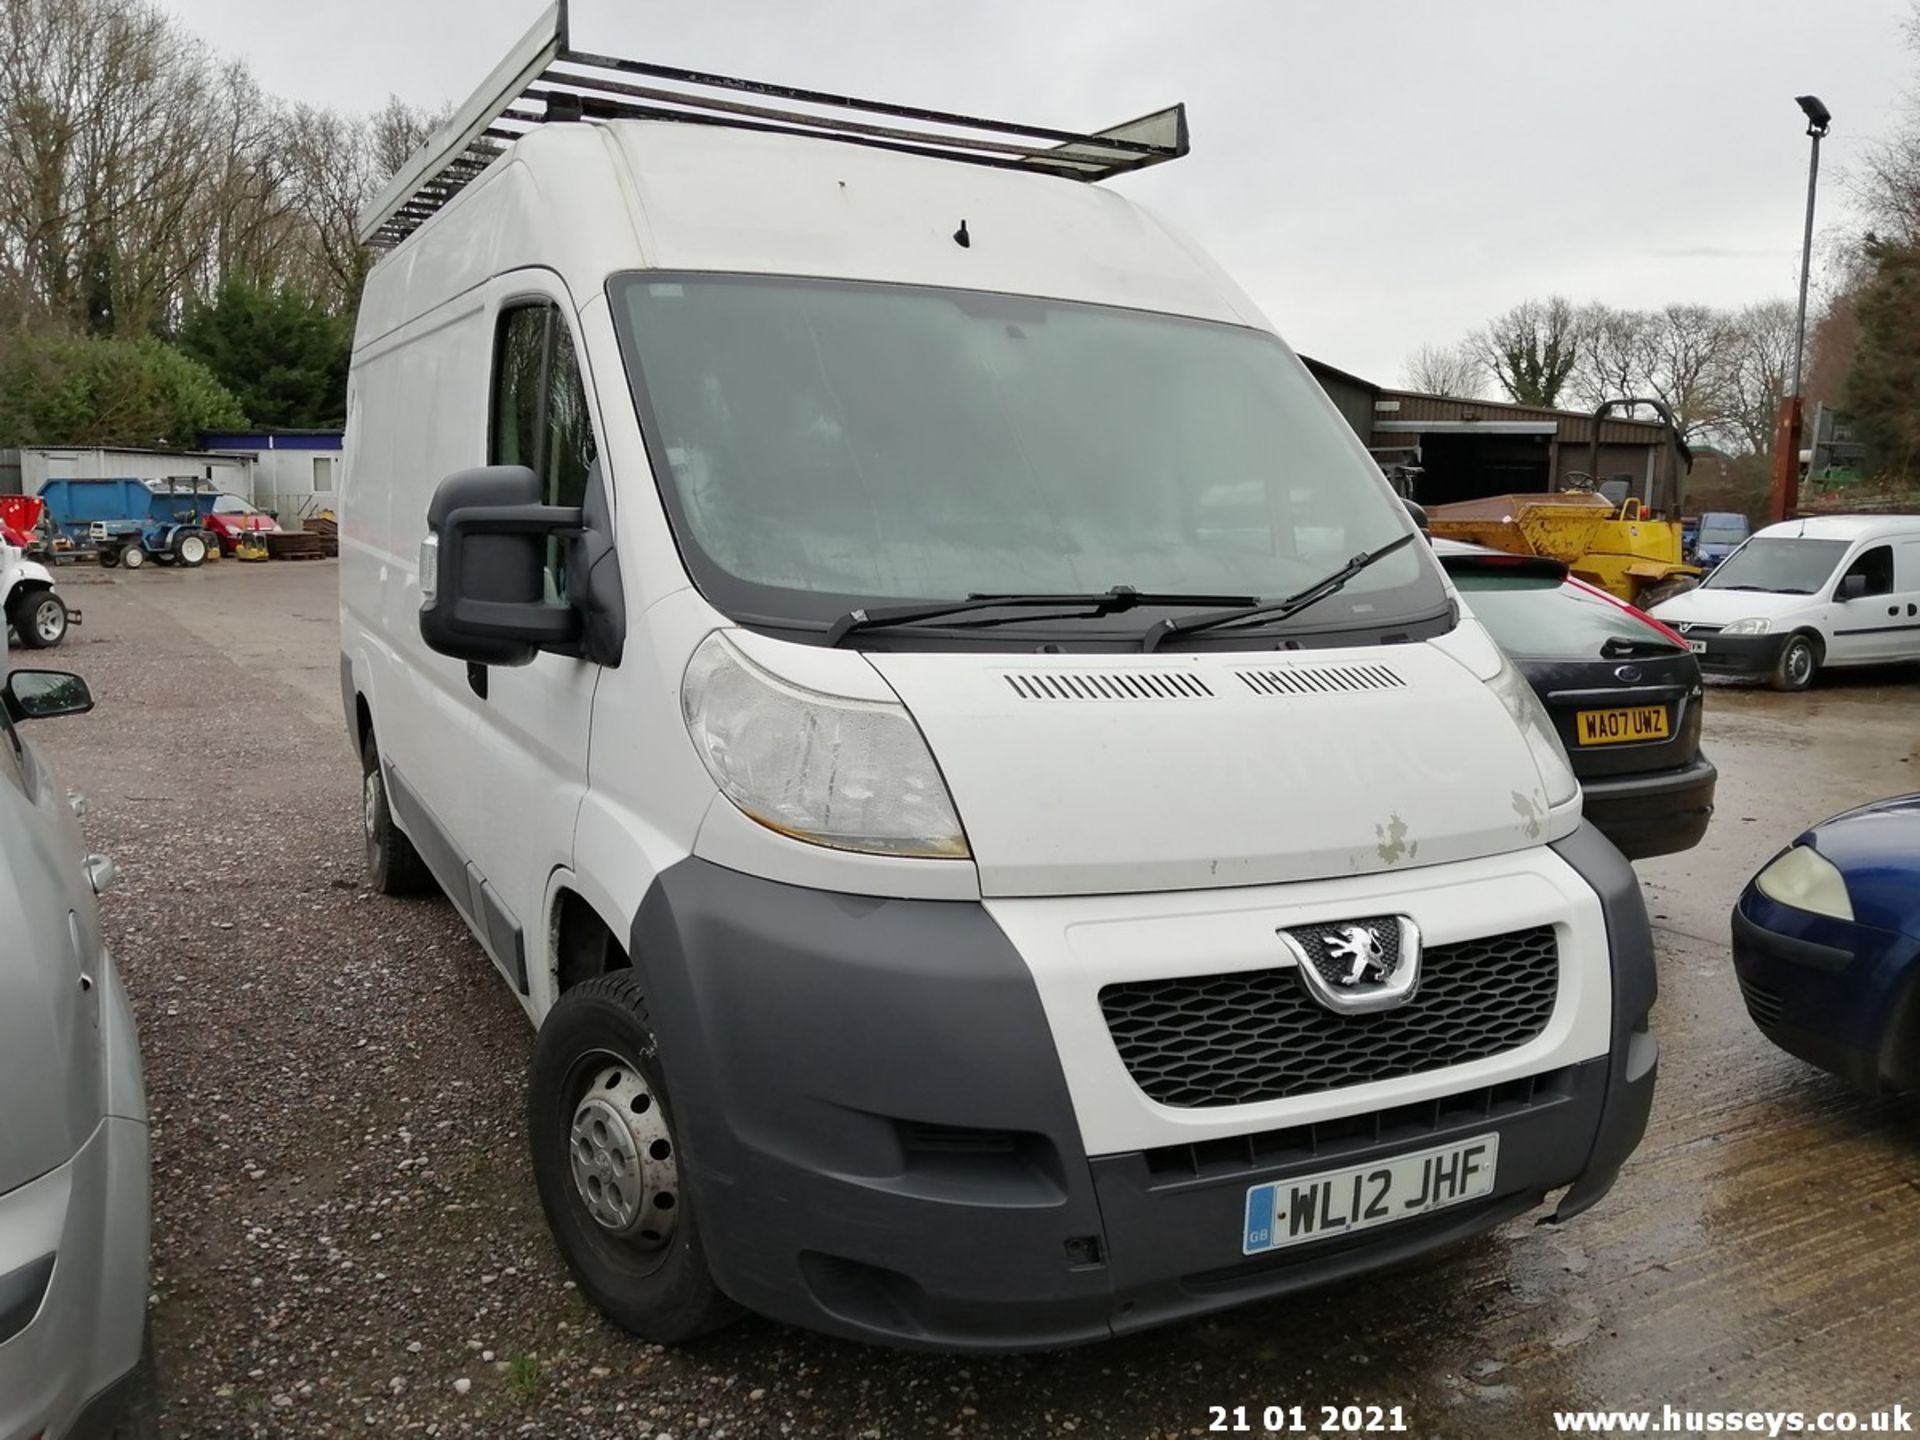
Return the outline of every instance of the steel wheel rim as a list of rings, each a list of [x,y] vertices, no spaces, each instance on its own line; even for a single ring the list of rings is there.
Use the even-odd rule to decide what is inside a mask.
[[[65,617],[59,604],[51,600],[44,600],[36,608],[33,623],[38,638],[49,644],[56,642],[63,636],[65,628]]]
[[[182,541],[181,550],[181,558],[191,564],[203,561],[206,557],[206,543],[197,537],[188,537]]]
[[[1803,641],[1797,641],[1790,649],[1788,659],[1788,677],[1796,684],[1803,684],[1811,677],[1812,663],[1811,648]]]
[[[363,822],[366,835],[371,844],[377,837],[377,823],[381,795],[378,768],[367,772],[363,786]]]
[[[680,1190],[676,1143],[655,1094],[637,1067],[604,1052],[590,1057],[592,1077],[574,1102],[567,1139],[568,1161],[576,1198],[600,1231],[644,1249],[664,1249],[672,1243],[676,1231]]]

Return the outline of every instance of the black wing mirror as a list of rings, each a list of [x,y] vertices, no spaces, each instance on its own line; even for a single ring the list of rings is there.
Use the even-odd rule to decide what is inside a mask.
[[[578,651],[584,626],[582,614],[571,605],[549,602],[546,591],[546,562],[549,538],[578,536],[584,524],[582,509],[545,505],[538,476],[525,466],[495,466],[459,472],[440,482],[427,513],[429,533],[422,547],[420,573],[422,603],[419,620],[423,641],[436,652],[480,665],[523,666],[542,650]]]
[[[1843,576],[1836,589],[1834,598],[1842,603],[1863,597],[1867,592],[1867,578],[1864,574],[1854,573]]]
[[[62,671],[22,669],[11,671],[0,691],[0,701],[9,719],[15,722],[87,713],[94,707],[94,701],[86,681],[77,675]]]

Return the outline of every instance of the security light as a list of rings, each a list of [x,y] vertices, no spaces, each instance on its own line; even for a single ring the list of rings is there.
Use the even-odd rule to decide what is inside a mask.
[[[1808,135],[1823,136],[1828,132],[1832,117],[1830,112],[1817,96],[1810,95],[1797,96],[1795,101],[1808,119]]]

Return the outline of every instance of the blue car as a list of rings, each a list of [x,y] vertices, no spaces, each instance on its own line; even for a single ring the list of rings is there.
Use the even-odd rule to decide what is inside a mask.
[[[1783,1049],[1876,1095],[1920,1089],[1920,794],[1868,804],[1811,828],[1771,860],[1746,887],[1732,914],[1733,961],[1747,1009],[1761,1031]]]

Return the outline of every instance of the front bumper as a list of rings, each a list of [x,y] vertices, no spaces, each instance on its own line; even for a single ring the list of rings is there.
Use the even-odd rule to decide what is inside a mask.
[[[1902,1037],[1920,1034],[1920,939],[1817,915],[1775,903],[1750,886],[1732,913],[1732,955],[1741,995],[1758,1029],[1782,1049],[1872,1094],[1920,1088],[1920,1054],[1900,1047]]]
[[[1704,637],[1705,650],[1694,652],[1702,670],[1710,674],[1753,677],[1771,674],[1777,666],[1782,650],[1793,633],[1783,631],[1769,634],[1728,636],[1716,634]],[[1688,636],[1690,641],[1698,637]]]
[[[1583,815],[1629,859],[1641,859],[1690,849],[1705,836],[1713,811],[1718,772],[1711,762],[1698,755],[1692,763],[1676,770],[1582,781]]]
[[[981,1351],[1061,1347],[1279,1295],[1408,1259],[1494,1226],[1569,1186],[1555,1218],[1568,1218],[1602,1197],[1646,1127],[1658,1054],[1645,1022],[1654,994],[1651,937],[1631,870],[1607,842],[1586,828],[1555,847],[1601,896],[1612,950],[1612,1043],[1604,1056],[1381,1110],[1229,1137],[1089,1157],[1049,1023],[1026,962],[978,903],[863,899],[785,886],[689,859],[660,876],[636,919],[630,952],[642,975],[673,1099],[683,1161],[717,1283],[740,1304],[777,1319],[864,1340],[926,1348]],[[1249,1187],[1389,1156],[1492,1130],[1501,1135],[1497,1191],[1478,1202],[1356,1235],[1247,1259],[1239,1246]]]

